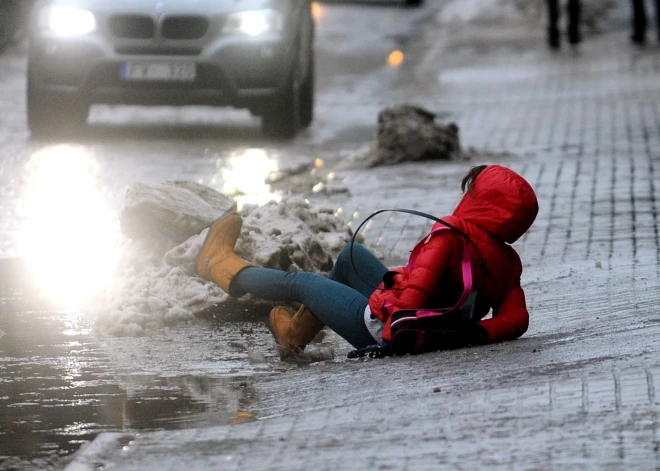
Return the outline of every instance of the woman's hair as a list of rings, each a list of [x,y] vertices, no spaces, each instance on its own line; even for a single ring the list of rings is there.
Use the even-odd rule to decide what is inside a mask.
[[[472,187],[474,181],[477,177],[488,165],[481,165],[479,166],[475,166],[471,168],[468,172],[463,178],[461,185],[461,191],[464,193],[468,192]]]

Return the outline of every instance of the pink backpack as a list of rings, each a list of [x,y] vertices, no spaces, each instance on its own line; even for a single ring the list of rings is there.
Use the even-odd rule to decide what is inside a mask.
[[[434,235],[443,230],[453,230],[462,235],[464,240],[462,258],[463,290],[457,302],[452,307],[440,308],[426,308],[395,311],[391,317],[392,342],[384,342],[351,352],[349,358],[361,357],[367,355],[374,357],[394,355],[416,354],[440,350],[444,350],[485,343],[487,342],[487,333],[476,321],[480,320],[474,317],[474,309],[478,291],[473,289],[473,282],[470,253],[468,243],[475,245],[465,233],[439,218],[413,210],[398,209],[394,210],[380,210],[369,216],[357,229],[355,234],[372,217],[382,212],[389,211],[403,212],[426,217],[442,224],[434,229],[414,247],[409,258],[408,265],[409,272],[413,270],[417,258],[422,248]]]

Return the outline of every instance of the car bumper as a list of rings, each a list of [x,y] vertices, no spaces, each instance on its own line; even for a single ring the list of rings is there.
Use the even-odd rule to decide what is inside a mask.
[[[93,36],[75,39],[42,36],[30,38],[29,64],[31,85],[43,91],[73,96],[91,103],[159,105],[231,105],[239,107],[251,107],[265,99],[280,94],[288,79],[294,66],[295,46],[286,37],[274,36],[259,38],[221,38],[202,47],[191,45],[161,45],[157,47],[137,44],[111,45]],[[136,61],[147,63],[164,62],[195,63],[196,75],[193,81],[133,80],[122,78],[121,72],[122,64]]]

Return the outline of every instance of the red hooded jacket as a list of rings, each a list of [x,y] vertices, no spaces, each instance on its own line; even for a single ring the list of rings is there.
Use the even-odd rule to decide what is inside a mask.
[[[369,298],[371,313],[384,322],[383,340],[391,341],[390,314],[400,309],[412,309],[450,307],[456,302],[463,289],[462,256],[463,244],[468,243],[472,263],[473,289],[479,290],[474,312],[480,320],[479,324],[486,330],[489,343],[515,339],[524,334],[528,328],[529,316],[520,282],[522,266],[519,256],[510,245],[525,233],[533,223],[538,212],[537,198],[530,184],[513,170],[497,165],[489,165],[476,177],[451,216],[441,218],[464,232],[478,248],[473,247],[455,230],[437,231],[421,249],[413,270],[403,267],[396,269],[393,289],[384,289],[383,283]],[[492,310],[492,318],[482,319]]]

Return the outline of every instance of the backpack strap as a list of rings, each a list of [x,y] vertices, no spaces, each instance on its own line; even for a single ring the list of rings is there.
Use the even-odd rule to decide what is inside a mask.
[[[471,266],[471,259],[468,245],[463,240],[462,266],[463,292],[458,302],[453,307],[448,310],[443,310],[443,312],[451,312],[460,308],[466,301],[472,292],[473,280]],[[436,227],[422,240],[416,245],[411,253],[408,264],[409,271],[413,270],[416,261],[424,245],[430,241],[434,234],[442,230],[451,230],[450,227],[440,225]],[[439,315],[437,310],[417,310],[416,318],[420,318]]]

